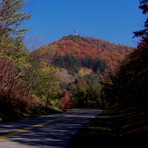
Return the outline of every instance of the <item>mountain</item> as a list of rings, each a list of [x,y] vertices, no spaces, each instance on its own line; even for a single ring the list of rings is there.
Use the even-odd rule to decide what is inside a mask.
[[[134,48],[124,45],[110,43],[110,42],[105,40],[92,38],[93,37],[87,37],[76,35],[68,35],[70,36],[65,36],[59,40],[47,45],[43,46],[38,49],[33,51],[32,53],[37,56],[39,61],[42,60],[46,60],[50,63],[57,67],[66,69],[71,73],[78,73],[81,68],[85,68],[92,69],[93,72],[98,73],[102,76],[108,75],[108,73],[111,73],[117,71],[119,66],[122,62],[125,57],[126,56],[130,53],[133,52]]]

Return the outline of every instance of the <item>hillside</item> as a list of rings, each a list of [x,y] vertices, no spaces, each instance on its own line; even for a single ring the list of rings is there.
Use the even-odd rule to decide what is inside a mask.
[[[118,68],[119,64],[121,64],[125,56],[132,52],[134,50],[133,47],[126,46],[124,45],[114,44],[109,42],[105,40],[92,38],[93,37],[85,37],[77,35],[71,35],[64,37],[59,40],[47,45],[40,48],[34,51],[33,50],[33,54],[37,56],[39,60],[48,60],[49,63],[51,63],[56,66],[61,68],[65,68],[69,70],[69,71],[74,70],[74,72],[78,72],[80,68],[81,67],[85,67],[93,70],[93,72],[98,73],[102,75],[111,72],[115,72]]]
[[[56,75],[59,79],[60,89],[64,96],[61,101],[62,103],[62,108],[81,107],[97,107],[103,105],[104,100],[102,100],[102,91],[103,85],[101,84],[106,82],[111,74],[115,74],[119,69],[120,65],[123,64],[125,57],[134,51],[134,48],[128,46],[115,44],[109,42],[101,39],[95,39],[91,37],[87,37],[76,35],[70,35],[65,37],[64,37],[59,40],[33,51],[32,54],[35,58],[38,63],[45,61],[58,69]]]
[[[48,46],[44,46],[37,50],[40,54],[45,54],[49,53],[55,56],[63,56],[68,53],[74,55],[75,57],[82,58],[86,58],[86,57],[91,55],[94,59],[99,57],[100,56],[106,55],[107,57],[107,52],[111,53],[118,53],[123,55],[124,56],[126,52],[131,51],[132,47],[130,47],[118,44],[114,44],[109,42],[105,40],[92,38],[93,37],[86,37],[74,35],[70,35],[64,37],[59,40],[47,45]],[[40,53],[41,52],[43,53]]]

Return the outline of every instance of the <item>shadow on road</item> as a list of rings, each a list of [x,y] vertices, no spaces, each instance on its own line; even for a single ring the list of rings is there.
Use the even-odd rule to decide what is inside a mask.
[[[8,139],[0,141],[0,148],[5,148],[3,147],[9,148],[18,146],[19,148],[23,147],[27,148],[28,147],[40,147],[45,148],[43,147],[67,148],[69,143],[71,139],[79,130],[80,129],[93,118],[97,116],[102,111],[95,109],[75,109],[68,112],[52,115],[39,117],[39,118],[28,119],[20,121],[18,121],[18,123],[13,122],[8,124],[6,123],[0,126],[1,131],[0,136],[10,133],[10,129],[12,133],[14,131],[15,131],[19,129],[23,129],[26,127],[31,126],[37,124],[41,124],[41,126],[36,127],[21,133],[15,135],[11,137],[11,135]],[[43,126],[42,127],[42,123],[48,122],[47,121],[49,122]]]

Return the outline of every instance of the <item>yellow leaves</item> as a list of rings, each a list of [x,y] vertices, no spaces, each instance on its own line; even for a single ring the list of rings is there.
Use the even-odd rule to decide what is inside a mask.
[[[80,76],[89,75],[87,74],[92,74],[93,73],[92,69],[86,68],[87,67],[82,67],[81,69],[80,67],[79,74]]]
[[[21,57],[16,59],[15,63],[17,64],[17,67],[28,68],[32,66],[30,62],[28,61],[28,57],[24,56]]]
[[[38,88],[38,93],[42,95],[40,95],[44,100],[46,99],[47,100],[52,98],[52,96],[54,96],[57,92],[58,94],[59,86],[59,80],[56,75],[57,71],[58,71],[58,69],[51,65],[47,62],[45,61],[41,61],[39,64],[39,78],[37,83],[39,90]],[[44,98],[45,96],[45,99]]]
[[[55,75],[57,73],[58,69],[51,65],[47,62],[46,61],[42,61],[41,63],[40,61],[41,68],[42,69],[40,69],[43,73],[49,75],[47,74],[51,75],[49,74],[54,74]]]

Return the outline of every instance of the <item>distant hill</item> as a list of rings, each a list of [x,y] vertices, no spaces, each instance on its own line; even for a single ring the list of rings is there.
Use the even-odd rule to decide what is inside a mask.
[[[120,64],[121,64],[125,56],[132,52],[133,52],[134,48],[132,47],[127,46],[118,44],[114,44],[109,42],[105,40],[92,38],[93,37],[87,37],[76,35],[71,35],[63,37],[59,40],[47,45],[43,46],[38,49],[33,51],[32,53],[37,56],[38,61],[39,60],[46,60],[50,63],[60,68],[64,68],[73,73],[78,73],[82,66],[83,67],[90,69],[92,69],[93,72],[98,73],[101,75],[106,75],[110,72],[114,72],[118,69],[119,65]]]

